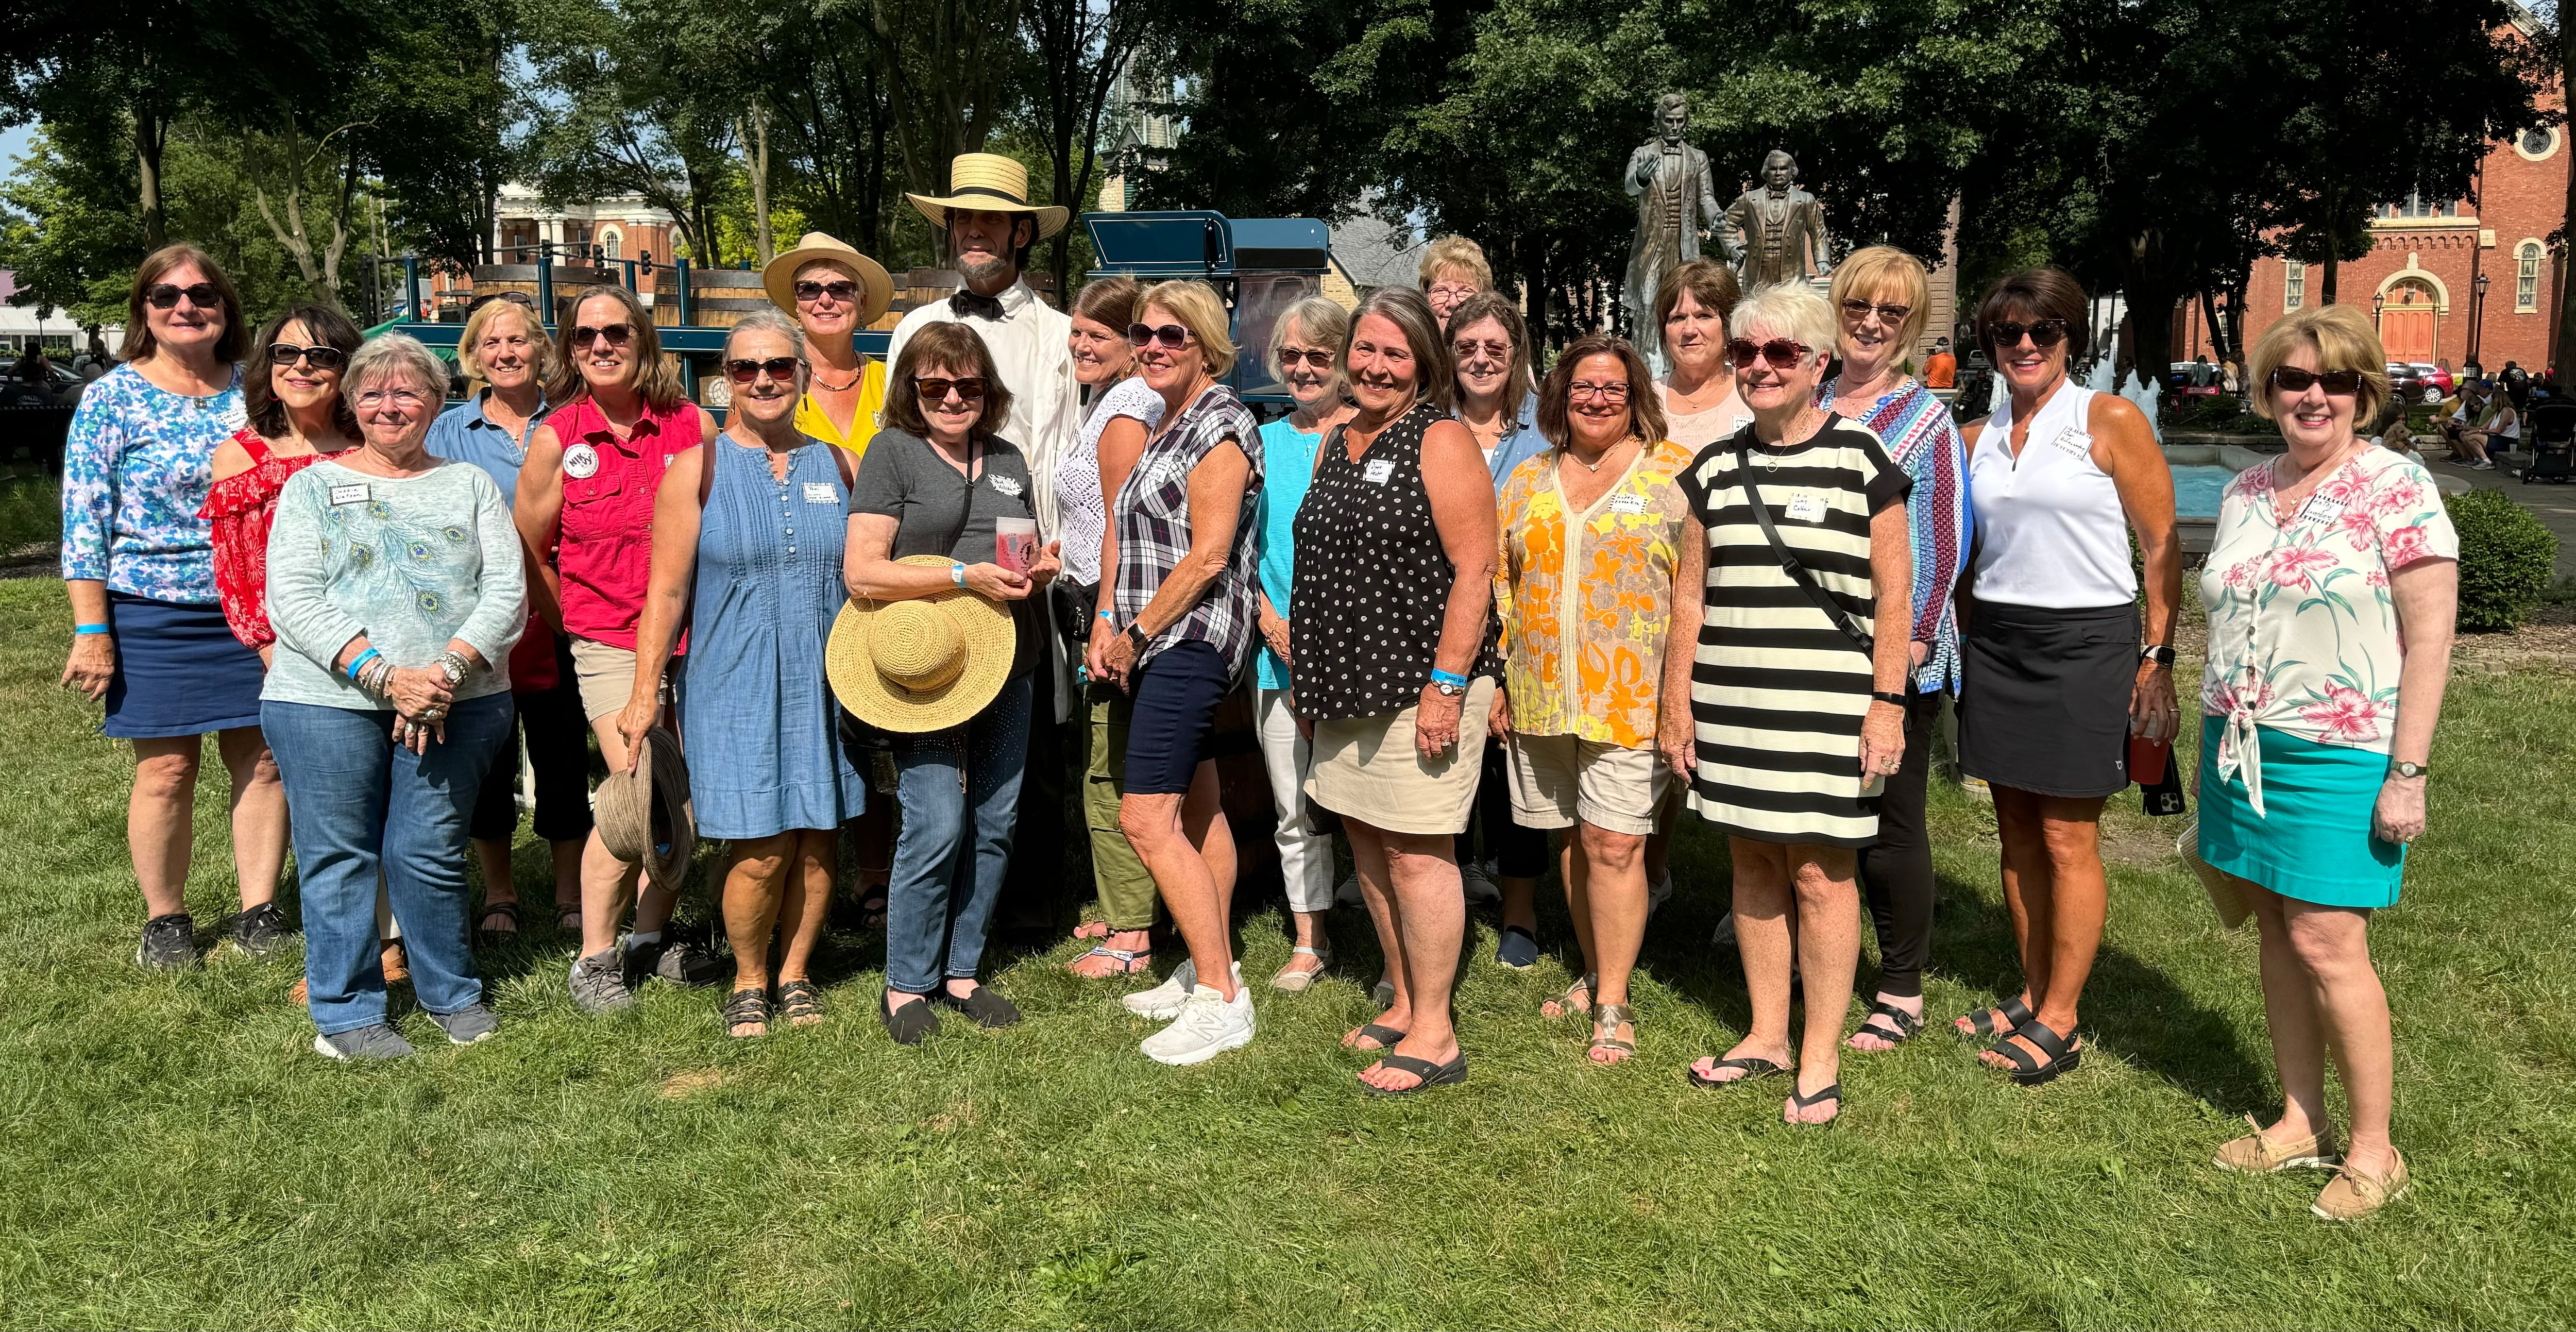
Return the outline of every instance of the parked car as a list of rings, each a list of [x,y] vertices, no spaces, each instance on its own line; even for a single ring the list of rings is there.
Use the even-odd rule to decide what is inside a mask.
[[[2456,382],[2451,371],[2435,363],[2418,362],[2411,363],[2411,367],[2428,387],[2428,391],[2421,399],[2427,402],[2435,402],[2456,392]]]
[[[2392,397],[2400,402],[2437,401],[2442,396],[2438,388],[2433,388],[2413,364],[2393,361],[2386,364]]]

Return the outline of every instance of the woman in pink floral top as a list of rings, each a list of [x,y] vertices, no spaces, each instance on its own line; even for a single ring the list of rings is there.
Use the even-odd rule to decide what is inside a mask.
[[[2200,592],[2210,615],[2200,773],[2199,854],[2245,892],[2261,931],[2261,978],[2286,1110],[2277,1121],[2220,1148],[2217,1165],[2258,1174],[2303,1166],[2339,1169],[2311,1210],[2326,1220],[2353,1220],[2373,1212],[2407,1188],[2406,1165],[2389,1140],[2393,1057],[2387,999],[2366,947],[2369,911],[2396,903],[2407,844],[2425,830],[2425,766],[2447,676],[2457,589],[2458,539],[2433,480],[2421,465],[2358,437],[2355,421],[2373,419],[2389,393],[2382,347],[2368,321],[2348,305],[2301,310],[2270,329],[2252,352],[2257,410],[2279,423],[2288,454],[2241,474],[2227,489]],[[2329,1046],[2346,1085],[2352,1123],[2341,1154],[2326,1105],[2324,1075]]]

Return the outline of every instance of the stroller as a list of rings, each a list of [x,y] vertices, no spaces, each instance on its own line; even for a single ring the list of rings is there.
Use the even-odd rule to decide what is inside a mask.
[[[2533,453],[2533,461],[2522,471],[2520,480],[2527,483],[2576,481],[2576,402],[2553,400],[2534,404],[2527,418],[2527,443]]]

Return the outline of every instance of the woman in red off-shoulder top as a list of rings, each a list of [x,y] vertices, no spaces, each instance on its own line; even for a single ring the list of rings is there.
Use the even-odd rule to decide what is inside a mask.
[[[246,427],[217,449],[212,465],[213,483],[199,515],[212,521],[214,566],[220,603],[234,636],[269,660],[274,639],[264,604],[268,537],[275,501],[289,479],[320,457],[358,444],[357,423],[340,392],[343,368],[364,337],[347,315],[319,304],[292,307],[272,320],[253,345],[254,364],[265,361],[265,371],[244,376]]]

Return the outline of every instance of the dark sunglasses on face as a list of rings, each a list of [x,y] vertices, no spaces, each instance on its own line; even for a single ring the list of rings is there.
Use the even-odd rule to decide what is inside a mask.
[[[598,327],[578,326],[573,331],[572,344],[577,348],[587,348],[597,341],[603,341],[610,347],[624,347],[633,337],[633,327],[623,322]]]
[[[1910,313],[1910,306],[1893,303],[1875,303],[1855,298],[1841,301],[1841,309],[1845,317],[1855,322],[1865,320],[1874,310],[1883,323],[1890,326],[1901,324]]]
[[[745,358],[732,359],[724,362],[724,370],[733,383],[748,386],[764,371],[773,381],[792,384],[800,363],[794,357],[778,357],[764,360]]]
[[[1456,358],[1463,360],[1479,356],[1496,361],[1508,360],[1512,350],[1509,343],[1501,341],[1484,341],[1464,340],[1453,344],[1453,353]]]
[[[166,310],[174,309],[183,295],[195,306],[201,309],[215,309],[221,306],[221,292],[211,283],[196,283],[183,288],[170,283],[157,283],[146,289],[146,299],[155,309]]]
[[[1751,369],[1757,358],[1767,362],[1774,370],[1786,370],[1795,366],[1811,350],[1804,345],[1785,339],[1773,338],[1757,345],[1749,339],[1737,338],[1726,343],[1726,354],[1736,369]]]
[[[857,284],[847,280],[822,281],[801,280],[794,283],[794,294],[799,301],[813,302],[827,295],[837,303],[850,304],[858,290]]]
[[[292,366],[300,359],[308,361],[314,369],[322,371],[338,371],[345,368],[348,354],[337,348],[330,346],[300,346],[283,342],[271,344],[268,353],[271,365],[281,367]]]
[[[2333,396],[2357,396],[2363,377],[2360,371],[2348,370],[2314,372],[2294,367],[2284,366],[2273,369],[2270,378],[2271,386],[2282,392],[2292,394],[2304,393],[2311,385],[2321,386],[2326,394]]]
[[[1334,360],[1334,353],[1326,350],[1286,348],[1279,353],[1283,369],[1294,369],[1302,362],[1318,370],[1330,370]]]
[[[2015,321],[2000,322],[1987,326],[1994,345],[1999,351],[2018,347],[2026,333],[2033,346],[2042,349],[2053,348],[2066,339],[2069,330],[2066,321],[2050,317],[2027,324]]]
[[[958,398],[967,403],[980,403],[986,395],[986,381],[981,378],[961,378],[957,379],[930,378],[916,380],[916,390],[922,401],[933,403],[943,403],[953,390]]]
[[[1168,324],[1157,327],[1135,322],[1127,330],[1128,339],[1132,346],[1141,349],[1157,341],[1166,349],[1177,350],[1187,346],[1192,337],[1189,330],[1179,324]]]

